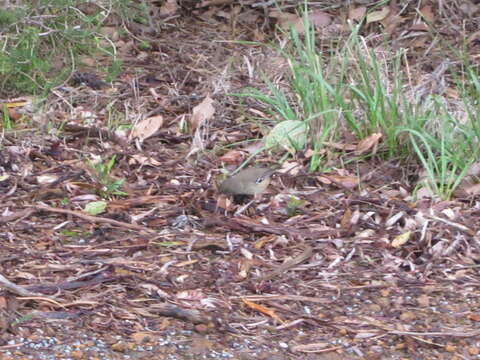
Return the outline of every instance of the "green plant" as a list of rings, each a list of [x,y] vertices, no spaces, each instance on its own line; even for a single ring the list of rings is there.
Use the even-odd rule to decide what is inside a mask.
[[[12,123],[9,115],[7,106],[5,105],[4,105],[2,110],[3,118],[3,128],[7,130],[13,129],[12,128]]]
[[[432,102],[427,105],[432,108],[423,127],[400,129],[397,134],[404,132],[408,134],[409,141],[426,174],[426,185],[436,194],[445,199],[449,199],[464,177],[472,164],[479,156],[478,141],[472,128],[469,124],[462,124],[450,113],[440,99],[432,98]]]
[[[305,203],[305,201],[298,198],[291,196],[287,204],[287,215],[290,217],[297,215],[301,210]]]
[[[100,194],[103,198],[107,198],[111,196],[127,196],[128,194],[120,190],[123,183],[125,179],[116,179],[111,176],[111,173],[116,161],[116,155],[114,155],[108,161],[104,162],[99,162],[95,163],[91,162],[91,167],[93,168],[95,177],[102,187],[99,191]]]
[[[112,77],[118,74],[121,63],[115,59],[114,45],[110,42],[110,49],[103,43],[95,42],[99,38],[106,39],[99,31],[105,17],[101,7],[91,15],[86,15],[76,7],[79,2],[72,0],[46,0],[36,3],[24,2],[20,8],[0,10],[0,73],[0,93],[20,93],[41,94],[64,81],[75,68],[76,64],[76,58],[81,55],[103,53],[113,61],[108,73]]]

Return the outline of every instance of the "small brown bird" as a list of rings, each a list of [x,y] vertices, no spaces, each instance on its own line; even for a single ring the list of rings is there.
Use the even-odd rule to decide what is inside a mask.
[[[220,191],[228,195],[255,195],[260,194],[265,191],[269,184],[271,179],[271,177],[276,170],[263,167],[252,167],[241,171],[222,182],[219,186]]]

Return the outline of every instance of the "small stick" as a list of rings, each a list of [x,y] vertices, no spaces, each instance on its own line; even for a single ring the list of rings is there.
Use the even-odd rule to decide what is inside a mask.
[[[71,210],[65,209],[54,208],[49,206],[41,205],[33,205],[32,207],[38,210],[71,215],[93,223],[104,223],[132,230],[140,231],[150,233],[155,233],[156,231],[152,229],[139,225],[132,224],[121,222],[116,220],[88,215],[83,213]]]

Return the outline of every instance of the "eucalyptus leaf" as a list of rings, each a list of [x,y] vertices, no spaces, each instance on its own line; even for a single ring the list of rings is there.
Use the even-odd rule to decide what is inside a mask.
[[[308,126],[305,122],[297,120],[287,120],[281,122],[274,127],[266,137],[265,142],[267,149],[284,148],[290,152],[294,152],[305,147],[307,142]]]
[[[91,202],[86,205],[84,211],[90,215],[94,216],[102,213],[105,212],[105,211],[107,207],[107,203],[104,201],[94,201],[96,202]]]

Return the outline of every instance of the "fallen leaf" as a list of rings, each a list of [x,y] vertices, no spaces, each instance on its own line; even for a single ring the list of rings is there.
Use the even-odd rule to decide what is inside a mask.
[[[359,183],[359,178],[357,177],[352,176],[332,175],[326,175],[322,176],[319,176],[318,179],[321,182],[328,185],[333,183],[341,187],[348,188],[346,189],[351,189],[357,187]]]
[[[352,151],[356,150],[357,146],[357,145],[350,144],[346,144],[333,142],[325,142],[324,144],[332,147],[332,148],[344,151]]]
[[[160,15],[165,16],[171,16],[175,14],[178,10],[179,7],[176,0],[166,0],[160,8]]]
[[[269,13],[269,16],[278,19],[278,26],[284,30],[289,30],[292,26],[299,34],[303,34],[305,32],[304,25],[304,20],[303,16],[299,16],[296,14],[278,11],[279,10],[274,10]],[[327,13],[321,10],[317,10],[312,12],[308,14],[308,18],[312,26],[317,28],[321,28],[329,25],[332,20],[331,16]]]
[[[331,22],[332,21],[331,16],[327,13],[323,11],[319,10],[316,10],[309,14],[308,17],[312,25],[316,27],[317,28],[328,26]]]
[[[480,322],[480,313],[473,313],[468,316],[470,320]]]
[[[207,120],[213,117],[215,110],[213,106],[213,101],[208,94],[207,97],[198,105],[193,108],[192,115],[189,122],[192,130],[196,130]]]
[[[231,150],[219,158],[219,160],[225,163],[230,164],[237,164],[243,160],[245,156],[246,155],[242,152],[237,150]]]
[[[384,26],[384,30],[388,35],[392,36],[397,26],[406,21],[406,18],[404,18],[399,15],[400,11],[396,5],[392,4],[390,4],[390,11],[387,17],[380,21],[380,23]]]
[[[370,153],[374,154],[376,153],[376,149],[379,141],[383,134],[379,133],[375,133],[365,138],[358,143],[355,150],[355,154],[358,155],[364,154],[368,151],[373,148],[372,152]]]
[[[429,5],[424,5],[419,11],[420,15],[424,18],[423,19],[429,23],[433,23],[435,21],[435,17],[431,6]]]
[[[423,22],[421,23],[414,24],[408,28],[408,31],[428,31],[428,26],[424,23]]]
[[[348,13],[348,19],[351,20],[356,21],[362,21],[366,13],[367,8],[365,6],[361,6],[356,8],[351,8]]]
[[[403,245],[407,243],[412,233],[411,231],[408,231],[398,236],[392,241],[391,245],[395,248],[399,248]]]
[[[162,165],[162,163],[151,157],[147,157],[143,155],[137,154],[133,154],[129,160],[128,163],[131,165],[137,164],[143,165],[158,166]]]
[[[91,202],[87,204],[86,205],[84,211],[90,215],[94,216],[102,213],[106,210],[107,206],[107,203],[104,201],[94,201],[96,202]]]
[[[380,10],[376,11],[374,11],[368,14],[366,20],[367,24],[374,22],[378,22],[384,19],[388,16],[390,12],[390,8],[388,7],[384,7]]]
[[[132,138],[138,138],[141,142],[148,138],[155,134],[158,130],[163,124],[163,118],[160,114],[143,120],[138,122],[132,130],[130,136]]]

